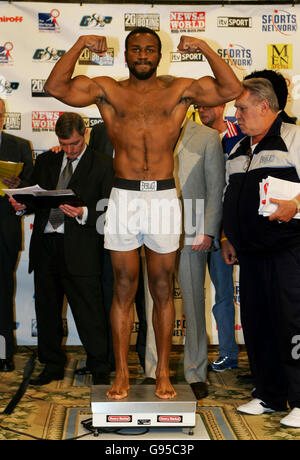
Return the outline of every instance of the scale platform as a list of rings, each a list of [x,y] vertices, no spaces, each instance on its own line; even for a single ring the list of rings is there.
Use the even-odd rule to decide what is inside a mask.
[[[112,400],[107,398],[106,393],[110,386],[98,385],[92,386],[91,396],[92,422],[93,427],[117,428],[140,427],[187,427],[192,428],[196,426],[196,415],[197,401],[192,390],[188,384],[180,385],[173,385],[177,393],[176,398],[164,400],[155,396],[155,385],[131,385],[129,394],[127,398],[120,400]]]

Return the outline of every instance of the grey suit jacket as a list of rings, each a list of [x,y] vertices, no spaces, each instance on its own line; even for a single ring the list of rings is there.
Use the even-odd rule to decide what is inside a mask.
[[[184,219],[185,237],[190,236],[189,241],[185,238],[185,245],[191,245],[191,238],[202,232],[218,239],[222,218],[222,199],[225,182],[225,174],[224,155],[218,132],[215,130],[199,124],[191,120],[187,120],[183,128],[182,132],[175,148],[175,169],[174,173],[177,185],[184,203]],[[191,232],[193,226],[195,227],[196,219],[198,223],[197,227]],[[193,219],[194,225],[187,221]],[[200,200],[204,200],[202,209]],[[202,228],[201,221],[203,222]]]

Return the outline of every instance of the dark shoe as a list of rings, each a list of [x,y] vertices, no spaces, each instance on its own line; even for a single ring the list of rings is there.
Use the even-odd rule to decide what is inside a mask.
[[[55,380],[63,380],[64,376],[64,371],[51,372],[49,371],[44,369],[40,375],[36,378],[30,380],[30,384],[35,386],[39,386],[48,384]]]
[[[214,371],[217,372],[222,372],[226,370],[237,368],[238,368],[238,360],[236,359],[232,359],[227,356],[220,356],[217,360],[210,364],[209,368]]]
[[[156,379],[150,377],[146,377],[141,383],[141,384],[148,385],[155,385],[156,383]]]
[[[203,398],[207,397],[208,393],[207,384],[204,382],[194,382],[196,383],[191,383],[190,386],[192,389],[197,400],[203,399]]]
[[[15,368],[14,363],[12,358],[8,359],[0,359],[0,372],[10,372],[14,371]]]
[[[92,373],[93,385],[110,385],[110,379],[109,374],[100,372],[94,372]]]
[[[75,375],[88,375],[92,374],[92,371],[86,366],[81,368],[80,368],[75,371]]]

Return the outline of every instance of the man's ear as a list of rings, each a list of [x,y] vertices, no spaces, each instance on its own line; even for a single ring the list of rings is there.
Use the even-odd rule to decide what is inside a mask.
[[[265,99],[261,101],[261,107],[262,113],[265,113],[269,111],[270,110],[270,106],[268,101]]]

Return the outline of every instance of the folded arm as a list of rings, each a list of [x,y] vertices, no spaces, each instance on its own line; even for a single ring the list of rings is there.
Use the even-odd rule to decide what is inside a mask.
[[[213,72],[214,77],[206,76],[192,82],[185,92],[184,97],[188,97],[192,99],[194,103],[204,106],[213,106],[220,105],[234,99],[240,95],[242,91],[241,83],[237,78],[230,66],[216,53],[212,49],[204,40],[199,39],[192,37],[182,36],[177,50],[182,53],[201,52],[206,58]]]
[[[94,103],[96,98],[103,96],[103,89],[101,85],[101,80],[108,77],[91,78],[81,75],[72,78],[75,66],[83,50],[87,48],[91,51],[100,55],[105,55],[107,48],[105,37],[90,35],[80,37],[70,50],[61,57],[54,67],[45,84],[45,89],[48,93],[62,102],[75,107],[81,107],[90,105]]]

